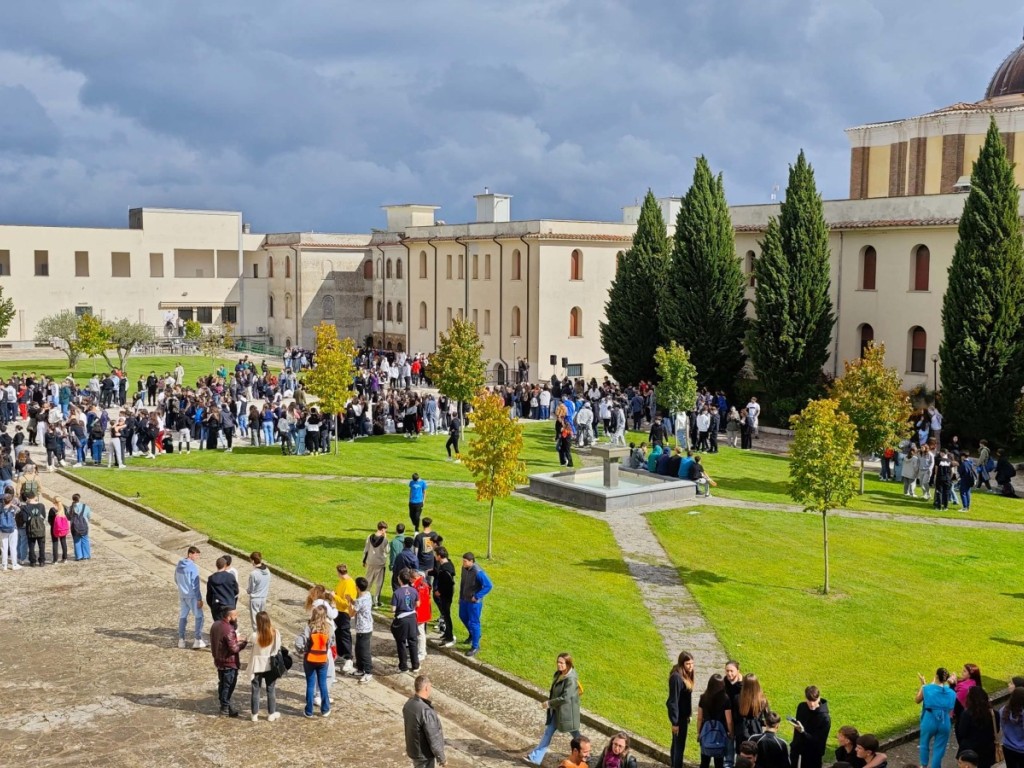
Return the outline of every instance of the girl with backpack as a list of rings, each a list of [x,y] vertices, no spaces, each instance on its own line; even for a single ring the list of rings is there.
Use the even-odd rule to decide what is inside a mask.
[[[714,673],[709,680],[705,691],[699,699],[697,711],[697,730],[701,753],[700,768],[708,768],[713,758],[716,768],[723,768],[727,744],[733,737],[733,727],[732,712],[728,695],[725,690],[725,682],[722,675]]]
[[[70,532],[70,522],[67,516],[63,502],[60,497],[55,497],[53,506],[49,509],[48,518],[51,533],[52,551],[52,563],[57,563],[57,555],[58,543],[61,549],[61,563],[67,563],[67,537]]]
[[[331,709],[327,679],[327,667],[334,664],[331,658],[331,649],[334,627],[333,622],[328,617],[326,609],[323,605],[318,605],[313,608],[311,616],[301,635],[296,640],[296,649],[303,658],[303,668],[306,680],[306,698],[304,716],[311,719],[314,715],[314,693],[318,688],[322,717],[329,717]]]
[[[251,718],[253,722],[258,721],[260,702],[261,684],[266,684],[268,721],[276,721],[280,716],[276,707],[276,679],[271,671],[270,660],[281,648],[280,632],[273,626],[267,611],[259,611],[256,615],[256,623],[255,642],[248,644],[251,652],[249,667],[251,678]]]

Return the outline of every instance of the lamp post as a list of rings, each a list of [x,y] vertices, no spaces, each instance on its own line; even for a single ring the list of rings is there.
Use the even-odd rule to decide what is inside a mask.
[[[938,389],[937,368],[939,357],[938,353],[933,353],[931,357],[933,364],[933,388],[937,393]]]

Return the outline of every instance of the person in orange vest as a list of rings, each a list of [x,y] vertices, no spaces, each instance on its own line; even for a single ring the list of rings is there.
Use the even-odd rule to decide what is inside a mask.
[[[305,717],[310,718],[314,717],[314,691],[319,688],[322,717],[329,717],[331,709],[327,680],[328,663],[333,663],[330,657],[334,630],[334,624],[328,617],[326,609],[322,604],[312,608],[311,616],[301,635],[296,640],[296,649],[303,657],[303,668],[306,680],[306,700],[304,712]]]

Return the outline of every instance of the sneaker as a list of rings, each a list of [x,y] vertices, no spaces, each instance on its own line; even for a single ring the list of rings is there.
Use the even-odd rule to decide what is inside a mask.
[[[350,660],[346,660],[341,671],[346,674],[353,674],[355,668],[353,662]]]
[[[471,648],[464,654],[468,657],[475,657],[479,652],[479,648]]]
[[[180,638],[178,642],[178,648],[180,649],[184,649],[188,646],[186,646],[186,641],[184,638]]]
[[[371,682],[373,680],[373,676],[370,674],[365,674],[359,678],[358,683],[363,684]]]
[[[258,714],[252,714],[251,717],[251,721],[254,722],[258,722],[259,717]]]
[[[10,568],[13,570],[19,570],[23,568],[23,566],[19,564],[15,564]]]
[[[361,677],[364,673],[360,670],[354,668],[347,672],[348,675],[354,677]]]
[[[233,718],[237,718],[239,715],[239,711],[229,707],[227,708],[221,708],[219,715]]]
[[[313,704],[314,702],[314,707],[320,706],[321,702],[321,698],[319,695],[315,695],[314,697]]]
[[[411,674],[416,675],[420,673],[421,669],[420,667],[415,667],[417,668],[413,668],[410,672]]]
[[[455,646],[456,642],[453,638],[452,640],[445,642],[441,644],[441,647],[445,648],[449,648]]]
[[[204,649],[208,647],[207,643],[201,639],[197,639],[193,644],[192,648],[195,650],[199,650]]]
[[[328,710],[323,712],[322,711],[321,715],[324,719],[330,716],[332,710]]]
[[[271,722],[278,720],[280,718],[280,714],[279,712],[275,712],[268,715],[267,720]]]
[[[311,713],[309,713],[303,712],[305,718],[311,719],[315,716]]]
[[[72,465],[72,468],[78,468],[82,467],[82,464],[80,462],[76,462],[76,463]]]

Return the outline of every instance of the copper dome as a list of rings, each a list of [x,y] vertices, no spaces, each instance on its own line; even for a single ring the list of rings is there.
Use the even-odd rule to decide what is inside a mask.
[[[985,95],[985,100],[1013,94],[1024,94],[1024,44],[1022,44],[1003,61],[992,78]]]

